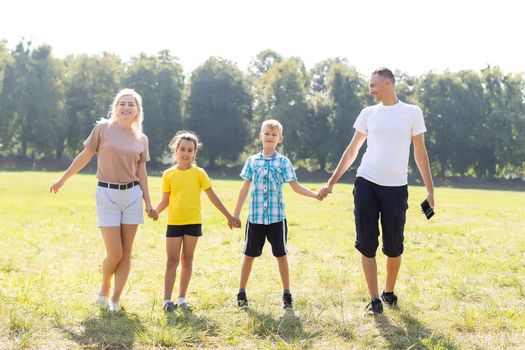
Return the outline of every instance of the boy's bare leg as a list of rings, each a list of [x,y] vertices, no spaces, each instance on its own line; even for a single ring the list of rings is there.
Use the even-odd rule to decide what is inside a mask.
[[[256,258],[244,255],[244,258],[241,271],[240,284],[240,289],[245,289],[250,275],[254,259]]]
[[[277,257],[278,265],[283,287],[283,289],[288,290],[290,290],[289,271],[287,256],[286,255],[281,257]]]

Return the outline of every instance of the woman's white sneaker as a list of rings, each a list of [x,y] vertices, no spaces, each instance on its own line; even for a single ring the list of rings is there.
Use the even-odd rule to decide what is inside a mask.
[[[95,302],[96,306],[104,308],[107,308],[108,306],[109,301],[109,297],[101,295],[97,295]]]
[[[119,304],[111,303],[109,305],[109,311],[112,312],[120,312],[121,310],[121,306],[120,308]]]

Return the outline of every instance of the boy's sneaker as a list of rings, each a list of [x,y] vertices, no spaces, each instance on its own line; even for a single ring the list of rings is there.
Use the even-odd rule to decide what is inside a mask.
[[[396,307],[397,305],[398,298],[397,297],[393,292],[387,292],[383,291],[381,295],[381,299],[387,306],[392,307]]]
[[[237,306],[241,308],[248,308],[249,306],[245,292],[239,292],[237,295]]]
[[[291,309],[293,308],[293,304],[292,295],[289,293],[284,293],[283,296],[282,301],[283,299],[283,309]]]
[[[166,312],[172,312],[176,310],[178,306],[171,301],[164,303],[163,310]]]
[[[366,307],[366,312],[369,314],[374,315],[378,315],[382,313],[383,313],[383,308],[381,300],[377,298],[374,298]]]

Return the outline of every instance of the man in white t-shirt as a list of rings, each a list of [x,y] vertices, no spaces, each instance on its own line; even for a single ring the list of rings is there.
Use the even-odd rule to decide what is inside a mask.
[[[424,138],[425,126],[421,109],[417,106],[400,102],[395,93],[395,79],[393,73],[388,68],[380,68],[372,73],[369,84],[369,92],[378,104],[364,108],[354,123],[355,133],[327,184],[321,191],[323,197],[331,193],[334,185],[354,162],[363,143],[367,140],[367,148],[357,172],[357,176],[354,188],[354,209],[356,229],[356,240],[355,247],[362,253],[362,264],[369,292],[372,300],[367,306],[367,312],[376,315],[383,312],[382,301],[389,306],[397,306],[397,297],[394,293],[394,289],[403,251],[403,233],[406,216],[408,195],[407,178],[410,144],[414,143],[414,157],[427,191],[427,197],[430,207],[434,208],[434,188]],[[387,272],[384,292],[379,296],[375,255],[379,244],[379,220],[382,228],[382,249],[387,258],[386,266]]]

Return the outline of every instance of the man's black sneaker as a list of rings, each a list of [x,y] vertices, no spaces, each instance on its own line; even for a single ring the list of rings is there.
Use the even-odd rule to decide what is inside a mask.
[[[245,292],[239,292],[237,295],[237,306],[241,308],[248,308],[249,306]]]
[[[291,309],[293,308],[293,304],[292,295],[289,293],[284,293],[283,296],[283,309]]]
[[[381,295],[381,299],[387,306],[392,307],[396,307],[397,305],[398,298],[397,297],[393,292],[387,292],[383,291],[383,292]]]
[[[383,313],[383,308],[381,300],[377,298],[374,298],[366,307],[366,311],[368,314],[377,315]]]
[[[163,307],[163,310],[166,312],[172,312],[176,310],[177,306],[177,305],[170,301],[166,303],[165,303]]]

